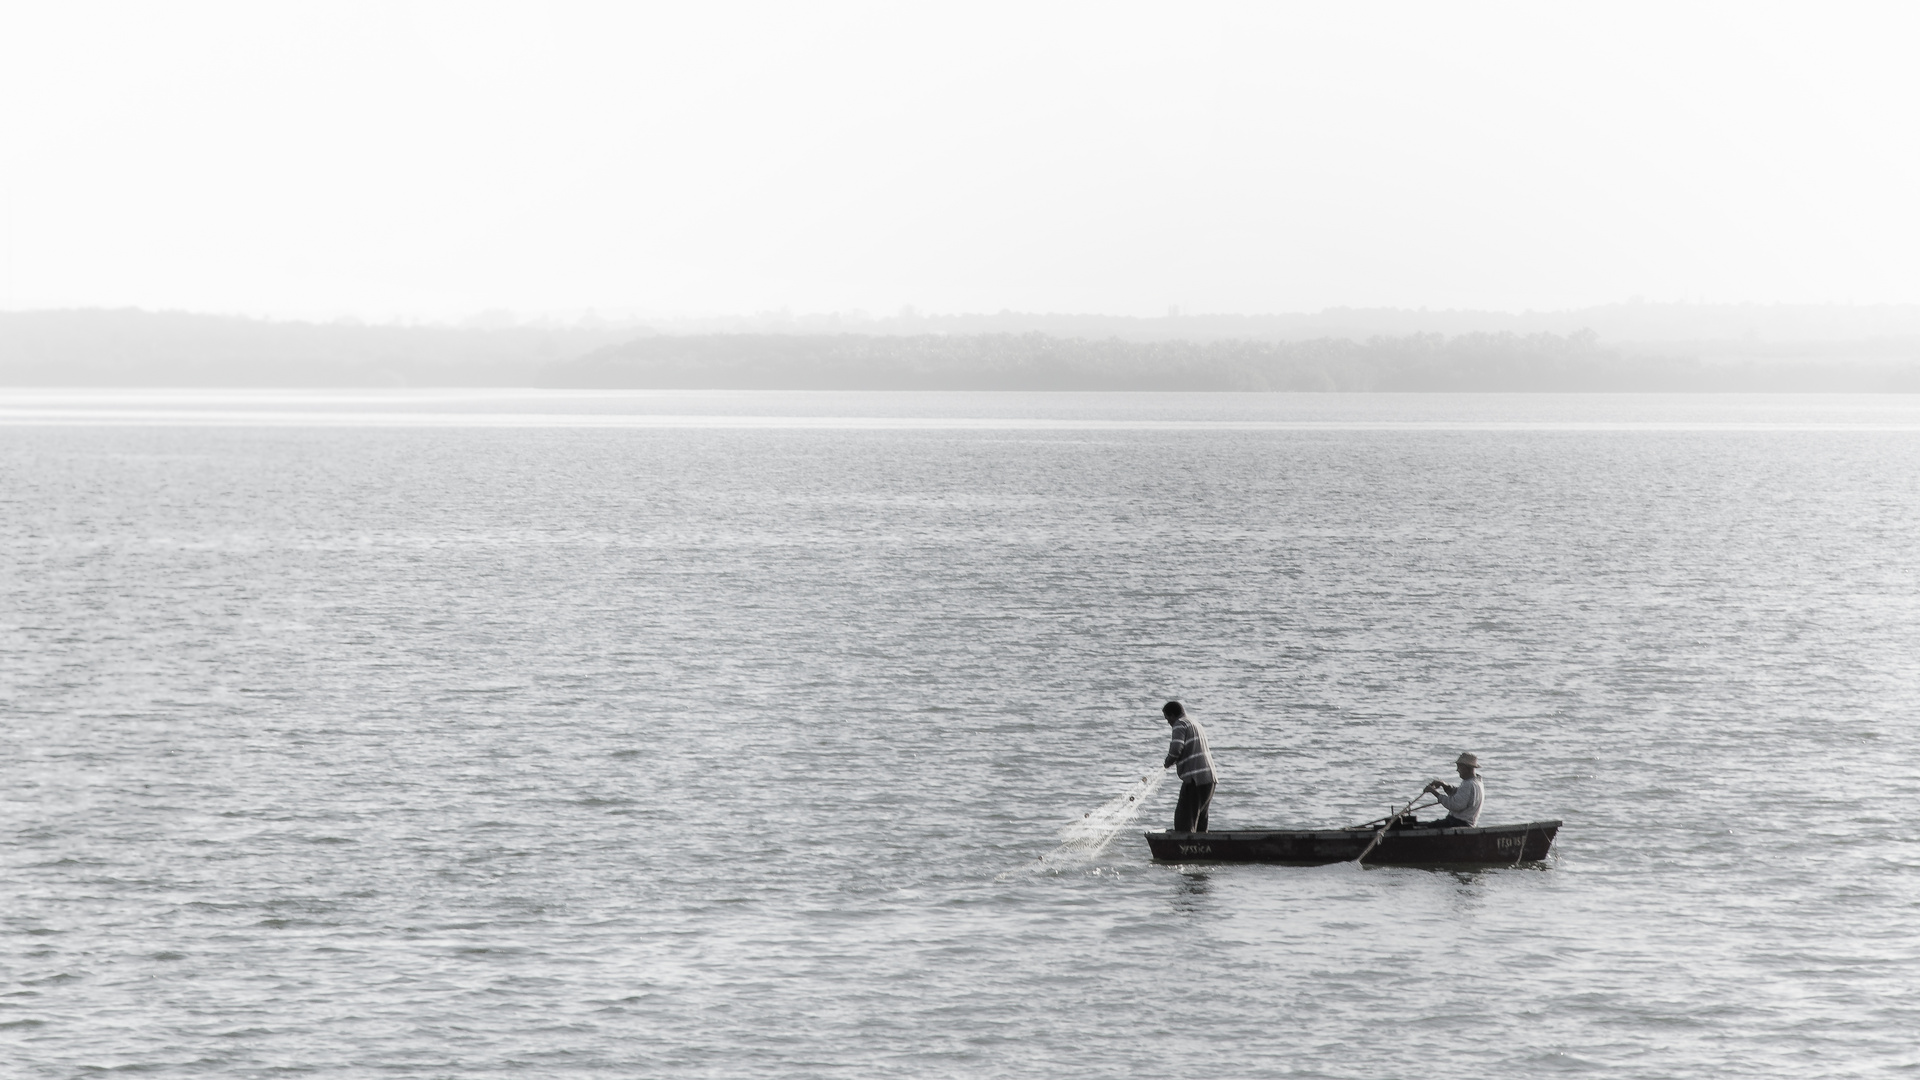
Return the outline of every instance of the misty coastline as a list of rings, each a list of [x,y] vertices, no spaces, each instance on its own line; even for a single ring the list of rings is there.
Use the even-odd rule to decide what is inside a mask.
[[[1369,339],[1150,341],[1051,337],[1040,333],[897,337],[848,334],[825,336],[732,334],[646,337],[543,367],[540,385],[577,389],[1210,391],[1441,392],[1684,392],[1763,391],[1908,392],[1920,390],[1920,363],[1897,359],[1832,361],[1804,357],[1717,363],[1692,355],[1612,349],[1586,331],[1567,334],[1467,333],[1453,336],[1431,333]]]
[[[1715,308],[1692,305],[1622,305],[1617,309],[1532,316],[1345,310],[1298,316],[1172,316],[1161,320],[1086,316],[902,316],[882,320],[774,315],[728,321],[519,323],[509,319],[430,325],[301,322],[126,309],[0,312],[0,386],[210,388],[540,387],[572,389],[1288,391],[1375,392],[1920,392],[1920,311],[1898,308]],[[1643,332],[1639,340],[1609,337],[1576,319],[1582,313],[1601,325]]]

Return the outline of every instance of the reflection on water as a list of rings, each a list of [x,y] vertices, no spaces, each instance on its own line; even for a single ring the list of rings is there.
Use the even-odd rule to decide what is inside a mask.
[[[1172,873],[1172,888],[1167,898],[1167,906],[1174,915],[1182,917],[1192,917],[1209,910],[1210,874],[1191,868],[1181,868]]]
[[[1183,897],[1205,895],[1209,890],[1210,875],[1204,871],[1192,869],[1181,869],[1175,876],[1177,895]]]

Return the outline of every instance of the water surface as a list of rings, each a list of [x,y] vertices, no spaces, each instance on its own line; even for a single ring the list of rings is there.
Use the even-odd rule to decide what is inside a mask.
[[[1912,398],[1010,394],[8,394],[0,395],[0,1052],[19,1076],[66,1078],[114,1068],[177,1076],[1404,1076],[1465,1068],[1488,1076],[1905,1075],[1920,1067],[1920,844],[1911,823],[1920,791],[1920,409]],[[1566,820],[1549,865],[1463,874],[1397,869],[1154,866],[1131,832],[1090,865],[1046,868],[1059,828],[1159,765],[1166,697],[1183,698],[1208,726],[1223,772],[1215,825],[1343,824],[1378,815],[1471,748],[1486,762],[1490,821]],[[1141,826],[1171,817],[1171,784]]]

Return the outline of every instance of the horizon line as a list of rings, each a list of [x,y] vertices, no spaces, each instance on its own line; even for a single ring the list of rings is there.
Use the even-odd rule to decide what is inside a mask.
[[[1485,316],[1515,318],[1567,315],[1627,309],[1745,309],[1817,311],[1920,310],[1920,301],[1827,301],[1659,299],[1631,296],[1625,299],[1581,305],[1515,308],[1450,306],[1332,305],[1310,310],[1229,311],[1187,310],[1184,305],[1170,305],[1165,313],[1152,315],[1080,311],[1018,310],[924,311],[910,305],[886,314],[858,307],[807,312],[784,308],[753,311],[655,312],[594,306],[530,309],[488,305],[459,315],[335,309],[299,310],[242,310],[106,303],[0,307],[0,317],[63,314],[136,314],[242,320],[261,323],[447,329],[561,328],[585,326],[636,326],[695,322],[888,324],[991,319],[1074,319],[1172,325],[1210,320],[1285,320],[1347,315]]]

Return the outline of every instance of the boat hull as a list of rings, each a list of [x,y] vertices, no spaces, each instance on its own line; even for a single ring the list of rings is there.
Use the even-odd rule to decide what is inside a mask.
[[[1200,833],[1150,832],[1145,834],[1156,862],[1270,863],[1292,865],[1321,865],[1355,860],[1374,837],[1374,828],[1327,830],[1231,830]],[[1363,858],[1366,865],[1435,866],[1473,865],[1480,866],[1512,865],[1546,858],[1562,821],[1555,820],[1486,827],[1444,828],[1420,827],[1390,830]]]

